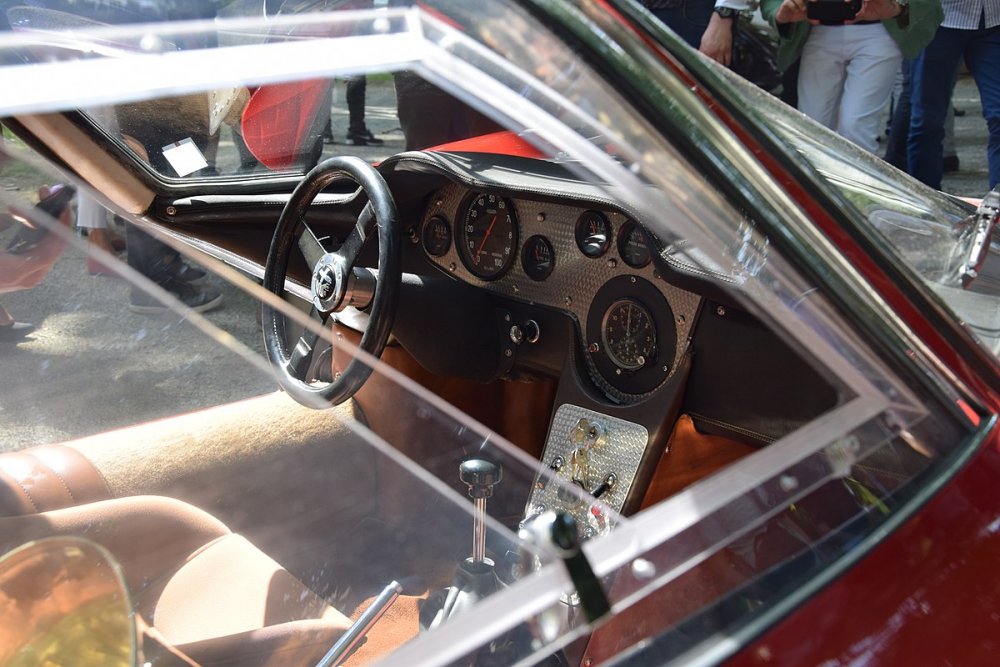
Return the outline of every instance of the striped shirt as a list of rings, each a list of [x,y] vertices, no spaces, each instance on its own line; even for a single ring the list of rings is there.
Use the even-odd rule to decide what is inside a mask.
[[[992,28],[1000,25],[1000,0],[941,0],[945,16],[940,26],[953,29],[974,30],[979,29],[981,20],[985,11],[985,28]]]

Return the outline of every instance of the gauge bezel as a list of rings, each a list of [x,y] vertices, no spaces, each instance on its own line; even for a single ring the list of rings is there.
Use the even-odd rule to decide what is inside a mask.
[[[551,275],[555,268],[557,260],[555,250],[551,241],[543,235],[538,234],[532,236],[525,240],[521,250],[521,268],[528,277],[534,281],[541,282],[545,280]],[[540,265],[534,263],[533,259],[529,258],[529,251],[534,245],[539,243],[544,245],[551,258],[547,268],[537,270]]]
[[[455,232],[455,246],[460,260],[467,270],[475,277],[485,281],[493,281],[504,277],[510,269],[518,255],[519,241],[520,232],[516,212],[511,200],[495,193],[480,191],[470,193],[464,198],[460,209],[461,213]],[[467,229],[469,217],[477,201],[483,197],[494,197],[507,213],[507,219],[510,223],[508,244],[506,256],[501,266],[485,271],[473,262],[468,245],[468,233]]]
[[[596,259],[605,255],[609,250],[614,239],[614,231],[613,226],[608,216],[603,212],[592,209],[588,209],[579,215],[575,224],[574,232],[574,236],[577,247],[584,256],[592,259]],[[605,241],[597,247],[598,251],[595,253],[587,250],[589,247],[585,238],[581,238],[581,230],[588,217],[596,217],[601,223],[606,231]]]
[[[626,265],[634,269],[640,269],[644,268],[650,264],[652,260],[652,250],[649,236],[641,226],[633,220],[628,219],[621,226],[618,232],[616,245],[619,256]],[[629,256],[625,251],[628,240],[632,233],[638,233],[641,237],[646,248],[646,259],[642,262],[638,262],[630,261]]]
[[[453,235],[450,223],[443,215],[434,215],[426,220],[421,231],[421,243],[425,251],[432,257],[442,257],[450,251],[453,240]],[[428,241],[428,231],[434,224],[440,224],[447,232],[447,241],[439,253],[432,249],[432,245]]]
[[[658,334],[656,321],[646,305],[637,299],[630,296],[625,296],[613,302],[605,311],[602,317],[601,330],[601,344],[615,366],[627,372],[636,372],[641,370],[651,363],[656,363],[658,344]],[[630,305],[636,310],[647,320],[652,330],[653,339],[653,349],[643,363],[638,365],[630,364],[612,349],[608,341],[608,332],[610,324],[610,319],[614,310],[624,304]]]
[[[657,287],[644,278],[634,275],[622,275],[611,279],[600,288],[593,298],[587,317],[584,347],[598,376],[593,379],[607,392],[608,387],[630,398],[644,395],[658,388],[667,380],[673,367],[677,350],[677,327],[670,304]],[[617,365],[604,347],[603,326],[607,312],[616,303],[626,298],[639,302],[652,317],[655,327],[657,344],[654,359],[638,370],[630,371]]]

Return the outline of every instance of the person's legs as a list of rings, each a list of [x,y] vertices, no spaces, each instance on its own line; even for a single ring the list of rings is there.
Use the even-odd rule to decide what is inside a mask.
[[[986,120],[989,136],[987,152],[989,175],[989,185],[991,189],[1000,183],[1000,26],[992,29],[977,31],[975,37],[969,41],[965,52],[966,60],[978,87],[984,119]]]
[[[955,109],[953,104],[949,104],[944,126],[943,149],[943,172],[957,171],[958,160],[957,151],[954,140],[955,114]]]
[[[828,128],[833,129],[843,89],[847,63],[843,46],[843,26],[813,26],[802,50],[798,80],[798,109],[810,117]]]
[[[676,7],[650,10],[662,22],[669,27],[690,46],[695,49],[699,48],[702,36],[708,26],[714,6],[715,0],[684,0]]]
[[[362,134],[366,131],[365,120],[365,107],[367,80],[365,75],[357,75],[351,77],[346,80],[345,100],[348,108],[349,120],[349,133],[356,134]]]
[[[906,144],[910,121],[911,105],[911,73],[913,63],[912,59],[904,59],[901,66],[902,83],[899,94],[896,98],[891,120],[884,158],[888,163],[901,170],[906,170]]]
[[[190,280],[185,279],[187,272],[193,271],[192,275],[195,281],[201,281],[205,275],[201,270],[189,267],[175,250],[151,236],[133,224],[126,224],[126,232],[129,266],[175,296],[186,305],[196,311],[203,312],[214,308],[222,303],[222,295],[212,290],[201,290],[193,287]],[[129,308],[134,312],[144,314],[157,314],[168,310],[164,305],[137,286],[133,286]]]
[[[842,27],[844,44],[848,60],[836,131],[842,136],[870,152],[875,153],[878,147],[877,141],[881,119],[890,98],[894,80],[899,70],[903,55],[898,46],[881,23],[877,24],[846,26]]]
[[[941,188],[943,149],[944,125],[952,97],[944,92],[952,89],[958,64],[970,34],[974,32],[941,27],[932,41],[915,60],[912,73],[912,101],[911,122],[907,145],[907,171],[921,182],[937,189]]]

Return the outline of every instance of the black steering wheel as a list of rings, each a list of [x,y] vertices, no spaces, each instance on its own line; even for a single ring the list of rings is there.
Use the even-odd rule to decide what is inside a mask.
[[[283,295],[291,250],[296,244],[311,270],[311,317],[326,326],[331,314],[350,306],[369,308],[369,323],[361,339],[360,349],[376,357],[381,355],[393,325],[401,278],[401,242],[397,232],[397,210],[387,184],[380,174],[364,160],[348,155],[325,160],[312,169],[296,187],[281,214],[268,252],[263,281],[264,288],[279,296]],[[293,347],[289,350],[285,316],[265,304],[262,310],[262,325],[267,356],[277,372],[279,383],[297,401],[312,408],[339,404],[353,396],[370,376],[372,366],[355,357],[329,384],[319,385],[310,382],[309,372],[319,336],[307,328]],[[335,251],[328,252],[305,222],[305,213],[317,195],[330,184],[341,179],[349,179],[361,186],[358,195],[363,194],[367,199],[351,232]],[[377,275],[365,269],[355,269],[355,262],[373,227],[377,227],[379,256]],[[359,207],[364,200],[356,196],[350,202]]]

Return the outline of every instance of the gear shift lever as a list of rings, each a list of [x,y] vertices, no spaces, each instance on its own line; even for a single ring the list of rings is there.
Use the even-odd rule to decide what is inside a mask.
[[[485,556],[486,520],[486,500],[493,495],[494,486],[502,480],[502,469],[498,464],[482,459],[468,459],[459,465],[459,478],[468,488],[468,492],[474,503],[472,553],[471,558],[464,559],[457,565],[452,586],[430,597],[421,609],[420,615],[422,627],[433,628],[472,606],[479,600],[490,595],[501,587],[494,568],[494,562]]]
[[[469,495],[474,501],[473,545],[471,561],[475,563],[482,563],[486,561],[485,550],[485,530],[486,500],[493,495],[493,487],[502,480],[502,470],[499,465],[483,459],[468,459],[459,465],[460,480],[467,485]]]

